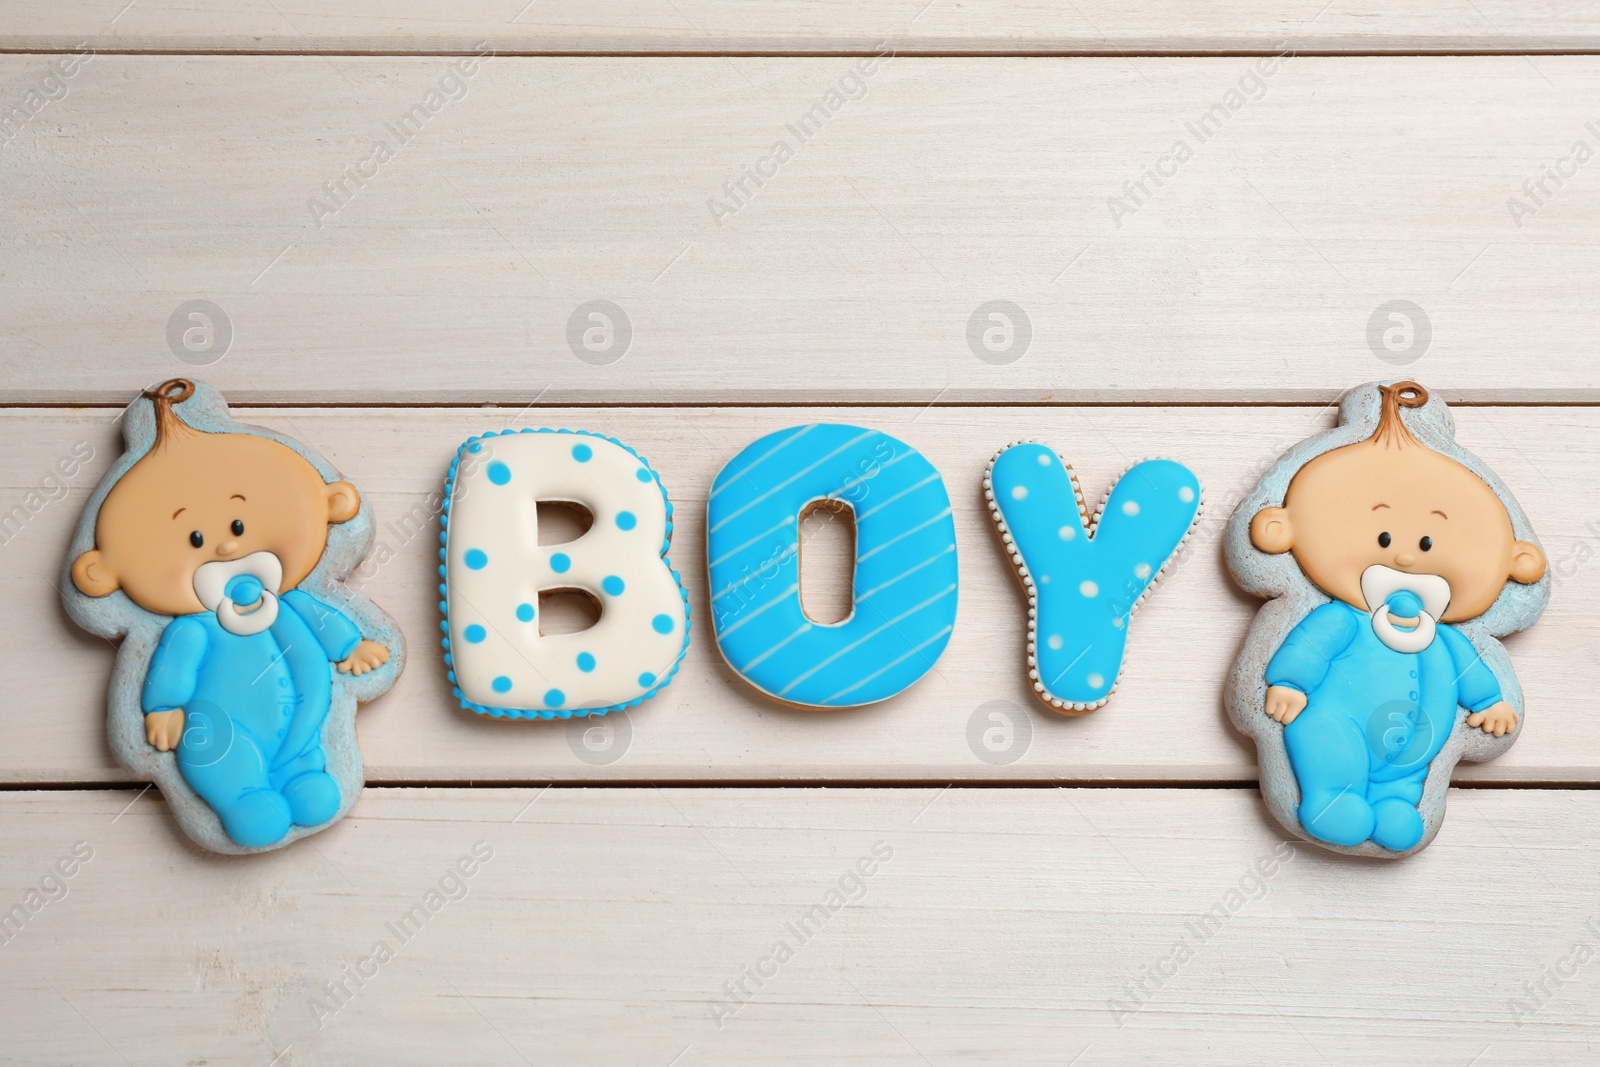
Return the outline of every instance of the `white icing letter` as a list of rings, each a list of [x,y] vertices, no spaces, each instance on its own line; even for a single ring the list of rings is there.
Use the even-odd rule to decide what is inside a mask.
[[[539,430],[486,435],[466,441],[459,452],[447,488],[443,561],[447,660],[457,696],[469,710],[502,718],[565,718],[622,709],[649,697],[669,682],[688,645],[687,595],[665,556],[672,528],[670,503],[653,469],[631,449],[606,437],[578,431]],[[562,590],[585,592],[602,606],[596,625],[577,633],[542,636],[537,618],[540,593]],[[573,542],[541,546],[538,542],[538,502],[576,503],[591,512],[593,526]]]

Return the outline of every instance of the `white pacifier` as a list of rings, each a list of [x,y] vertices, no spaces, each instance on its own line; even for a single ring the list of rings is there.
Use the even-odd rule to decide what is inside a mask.
[[[260,551],[232,560],[217,560],[202,565],[194,572],[193,589],[205,608],[215,613],[219,624],[228,633],[240,636],[249,636],[266,631],[277,620],[279,605],[278,592],[282,582],[282,564],[272,552]]]
[[[1437,622],[1447,608],[1451,598],[1449,582],[1440,575],[1407,573],[1382,565],[1373,565],[1364,570],[1360,581],[1363,597],[1370,610],[1370,622],[1374,633],[1385,646],[1397,652],[1412,654],[1421,652],[1431,644],[1436,636]],[[1395,623],[1395,619],[1416,619],[1415,628],[1405,628]]]

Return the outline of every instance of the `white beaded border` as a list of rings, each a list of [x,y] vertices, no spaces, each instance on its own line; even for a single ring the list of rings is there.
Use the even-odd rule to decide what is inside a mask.
[[[1050,448],[1042,442],[1023,439],[1009,443],[995,452],[985,469],[983,488],[991,515],[1015,570],[1022,582],[1028,599],[1029,630],[1027,652],[1028,675],[1038,698],[1057,710],[1084,713],[1091,712],[1106,704],[1115,693],[1120,679],[1120,672],[1105,696],[1093,703],[1063,701],[1048,691],[1040,677],[1037,664],[1037,633],[1038,593],[1036,585],[1018,549],[993,492],[992,473],[995,462],[1007,451],[1022,444],[1035,444]],[[1187,467],[1179,461],[1163,456],[1147,456],[1130,464],[1110,482],[1091,520],[1079,480],[1073,467],[1055,449],[1049,449],[1068,474],[1087,538],[1092,540],[1111,493],[1126,474],[1141,463],[1153,460],[1163,460]],[[1130,627],[1133,614],[1155,587],[1192,535],[1204,513],[1205,497],[1204,485],[1197,474],[1198,500],[1195,514],[1184,534],[1124,617]]]

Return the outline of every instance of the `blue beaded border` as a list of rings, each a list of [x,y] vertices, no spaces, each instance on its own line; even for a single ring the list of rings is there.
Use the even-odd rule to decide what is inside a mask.
[[[442,640],[445,665],[453,693],[463,708],[478,714],[500,719],[547,720],[597,717],[637,705],[653,697],[673,680],[688,650],[692,625],[692,608],[682,579],[667,557],[674,528],[672,503],[658,473],[648,461],[629,445],[612,437],[590,431],[559,428],[525,428],[518,430],[489,431],[469,438],[461,444],[452,460],[446,481],[441,516],[439,582]],[[683,644],[675,661],[652,688],[633,700],[599,709],[532,709],[489,706],[469,701],[456,683],[449,634],[447,570],[447,553],[449,518],[458,465],[462,457],[475,444],[498,435],[529,434],[565,434],[602,439],[623,448],[637,459],[650,474],[661,494],[666,513],[666,528],[660,553],[679,588],[685,607],[685,628]]]

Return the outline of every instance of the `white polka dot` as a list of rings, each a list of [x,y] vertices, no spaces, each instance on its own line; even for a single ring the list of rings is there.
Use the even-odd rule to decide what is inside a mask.
[[[1017,485],[1011,489],[1011,497],[1015,500],[1022,500],[1026,498],[1028,494],[1027,488],[1021,485]]]
[[[1114,628],[1121,629],[1125,623],[1124,618],[1120,616],[1113,617],[1112,624]]]
[[[1042,453],[1038,455],[1037,460],[1040,466],[1044,467],[1050,465],[1051,460],[1048,453]]]
[[[1067,525],[1062,525],[1058,531],[1058,535],[1062,541],[1073,541],[1077,535],[1077,531],[1073,526]]]
[[[1141,510],[1139,505],[1136,501],[1130,500],[1123,503],[1121,509],[1124,514],[1130,516],[1137,516]]]
[[[1048,637],[1047,642],[1048,647],[1053,650],[1058,650],[1062,648],[1064,643],[1062,637],[1056,634],[1053,634]]]
[[[1152,570],[1149,564],[1141,562],[1134,567],[1134,572],[1139,579],[1146,579],[1150,577]]]
[[[1090,687],[1097,690],[1104,687],[1105,682],[1103,676],[1098,673],[1090,673],[1086,679]]]
[[[1195,494],[1193,488],[1186,486],[1179,488],[1178,495],[1181,502],[1188,503],[1193,502],[1195,498]]]
[[[1051,580],[1050,576],[1047,574],[1039,576],[1039,580],[1040,584],[1050,584]]]
[[[1080,584],[1079,589],[1080,593],[1086,597],[1095,597],[1098,593],[1098,586],[1093,580],[1085,580]]]

